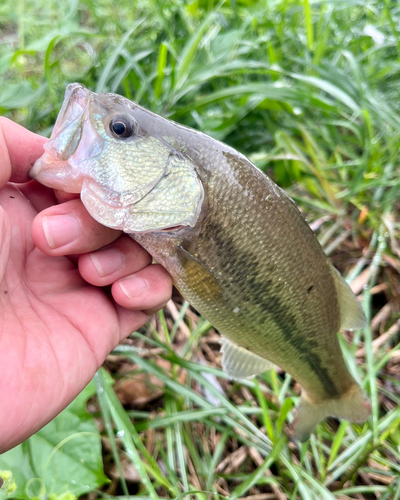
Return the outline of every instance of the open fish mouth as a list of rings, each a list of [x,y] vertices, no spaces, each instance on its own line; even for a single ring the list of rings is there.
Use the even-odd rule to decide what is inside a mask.
[[[72,193],[80,193],[83,181],[82,171],[77,166],[79,161],[87,158],[90,143],[99,140],[98,136],[90,125],[89,115],[90,115],[91,92],[79,84],[71,84],[67,88],[63,104],[59,114],[50,139],[44,146],[45,153],[35,164],[30,173],[31,177],[46,186]]]
[[[84,112],[88,110],[91,92],[78,83],[73,83],[67,87],[62,107],[56,121],[51,137],[57,137],[61,131],[77,119]]]

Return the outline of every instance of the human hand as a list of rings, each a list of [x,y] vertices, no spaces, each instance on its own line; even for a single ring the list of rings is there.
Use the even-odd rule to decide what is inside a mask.
[[[73,199],[65,193],[57,193],[32,181],[28,183],[28,172],[34,162],[42,153],[45,139],[4,118],[0,118],[0,402],[0,452],[4,452],[23,441],[51,420],[76,397],[92,378],[107,355],[121,340],[145,323],[153,312],[163,306],[171,295],[171,278],[161,266],[151,264],[151,256],[128,236],[102,226],[90,217],[79,199]],[[112,297],[100,288],[111,284]],[[24,183],[17,187],[7,182]]]

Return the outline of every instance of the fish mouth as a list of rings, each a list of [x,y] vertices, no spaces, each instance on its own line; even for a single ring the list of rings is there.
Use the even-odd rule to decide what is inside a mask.
[[[93,140],[93,132],[88,134],[87,129],[91,128],[89,122],[92,94],[88,89],[77,83],[73,83],[67,87],[63,104],[53,129],[50,140],[44,146],[45,154],[36,161],[29,173],[30,177],[42,184],[55,189],[59,189],[71,193],[80,193],[84,178],[81,172],[75,174],[74,164],[79,160],[79,149],[87,147],[88,139]]]
[[[78,83],[72,83],[67,86],[63,103],[52,132],[51,139],[58,136],[63,129],[78,118],[85,111],[89,110],[90,101],[92,100],[92,92],[82,85]]]
[[[46,152],[40,159],[36,161],[33,167],[29,172],[29,176],[36,181],[44,185],[53,189],[57,189],[71,193],[80,193],[82,184],[82,181],[74,185],[69,182],[66,184],[65,179],[70,177],[72,170],[71,165],[67,162],[61,162],[50,154]]]

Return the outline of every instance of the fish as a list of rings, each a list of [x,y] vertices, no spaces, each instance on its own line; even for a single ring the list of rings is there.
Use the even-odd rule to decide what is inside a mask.
[[[205,134],[162,117],[119,95],[110,93],[96,94],[77,82],[67,86],[64,100],[50,139],[44,146],[45,152],[29,172],[33,179],[49,187],[80,195],[82,202],[92,217],[105,226],[124,231],[149,252],[171,275],[176,286],[189,303],[222,334],[222,367],[231,379],[252,378],[276,365],[293,377],[301,385],[301,394],[293,424],[293,437],[301,441],[307,440],[317,424],[329,416],[362,423],[370,415],[370,404],[346,365],[338,339],[338,331],[364,328],[366,321],[362,307],[346,282],[328,259],[313,232],[292,199],[265,174],[235,149]]]

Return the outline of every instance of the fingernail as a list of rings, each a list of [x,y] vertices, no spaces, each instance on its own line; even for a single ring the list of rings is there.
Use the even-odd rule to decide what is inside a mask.
[[[131,277],[121,280],[119,283],[122,290],[126,295],[130,299],[136,298],[144,293],[147,289],[147,283],[143,279],[136,277]]]
[[[50,216],[43,216],[42,221],[45,236],[47,240],[48,244],[51,249],[55,249],[72,242],[79,235],[79,223],[75,217],[68,215],[54,215]]]
[[[100,277],[104,277],[112,274],[121,268],[123,263],[123,257],[121,252],[115,249],[108,249],[90,254],[90,257],[99,274]]]

